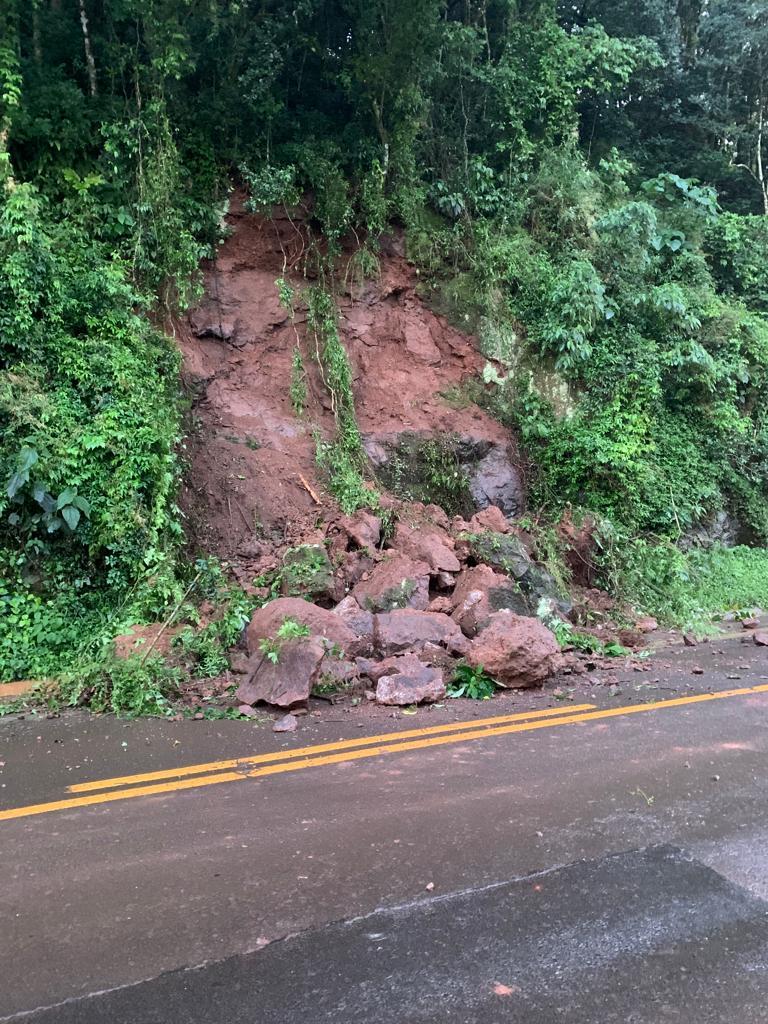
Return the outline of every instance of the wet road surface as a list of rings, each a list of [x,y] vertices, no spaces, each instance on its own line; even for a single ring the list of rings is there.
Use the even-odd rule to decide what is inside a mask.
[[[657,686],[625,684],[612,697],[581,687],[570,702],[524,699],[482,705],[483,720],[457,721],[449,709],[406,718],[307,726],[290,739],[241,723],[122,722],[73,718],[0,722],[0,851],[0,1020],[137,1024],[348,1021],[441,1022],[714,1022],[751,1024],[768,1018],[768,654],[733,640],[702,676],[686,674],[701,652],[681,652],[672,669],[659,668]]]

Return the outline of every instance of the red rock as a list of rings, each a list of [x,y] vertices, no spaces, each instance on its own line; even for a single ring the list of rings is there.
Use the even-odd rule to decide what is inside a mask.
[[[429,602],[429,587],[430,567],[427,563],[414,560],[404,555],[396,554],[379,563],[370,574],[368,579],[363,579],[353,588],[352,595],[364,609],[371,611],[387,611],[397,608],[405,608],[426,609]]]
[[[272,727],[272,731],[276,733],[288,732],[292,732],[296,731],[298,720],[295,716],[289,713],[276,721],[275,722]]]
[[[432,526],[424,526],[412,527],[402,521],[398,523],[393,541],[393,547],[417,561],[426,562],[434,573],[448,572],[455,573],[460,572],[461,566],[453,550],[453,544],[449,535],[444,531]]]
[[[504,534],[510,532],[510,525],[504,514],[498,506],[494,505],[490,505],[478,512],[472,517],[468,526],[469,532],[476,533],[487,531]]]
[[[331,654],[326,654],[317,671],[316,678],[317,682],[332,682],[338,685],[344,685],[357,678],[359,674],[356,663],[336,657]]]
[[[249,718],[254,717],[258,714],[254,709],[254,708],[247,704],[241,704],[237,709],[239,714]]]
[[[440,700],[445,696],[445,688],[442,670],[425,665],[412,655],[405,655],[404,657],[389,659],[387,674],[379,677],[376,689],[376,701],[381,704],[402,706]]]
[[[759,618],[751,617],[742,620],[741,625],[744,630],[752,630],[759,629],[761,624]]]
[[[314,636],[287,641],[281,646],[276,664],[264,657],[251,677],[238,687],[236,698],[240,703],[252,705],[260,701],[286,708],[307,700],[326,652],[326,648],[321,639]]]
[[[554,635],[537,619],[518,615],[506,610],[492,613],[489,623],[471,644],[467,657],[468,663],[475,667],[482,667],[500,686],[521,688],[540,685],[561,666],[560,648]]]
[[[243,652],[238,652],[230,658],[230,670],[234,673],[240,675],[249,675],[253,670],[252,659]]]
[[[402,609],[377,616],[376,631],[376,645],[381,655],[385,657],[409,650],[416,651],[423,648],[426,643],[433,643],[439,645],[458,655],[464,654],[469,646],[467,641],[454,621],[446,615],[431,612]]]
[[[480,565],[464,570],[458,577],[452,598],[452,616],[467,637],[475,637],[488,623],[493,612],[507,608],[518,613],[526,610],[526,601],[518,586],[508,577],[498,573],[486,565]]]
[[[359,635],[345,623],[343,619],[332,611],[323,609],[300,598],[278,598],[255,611],[246,630],[246,639],[248,650],[252,655],[261,653],[259,644],[261,640],[275,637],[279,628],[286,619],[291,619],[308,627],[312,635],[325,638],[333,644],[337,644],[345,654],[354,656],[363,653],[367,645],[365,637]]]
[[[451,598],[446,596],[438,596],[431,601],[426,611],[437,613],[450,614],[453,607],[453,603]]]
[[[439,505],[430,504],[423,507],[425,515],[431,524],[446,532],[450,531],[451,525],[451,521],[445,511]]]
[[[360,607],[357,601],[352,595],[347,595],[333,610],[333,614],[339,617],[345,625],[361,638],[365,640],[368,645],[372,645],[374,630],[374,617],[372,613]]]
[[[649,633],[658,630],[659,626],[657,620],[652,617],[645,617],[637,620],[636,625],[637,629],[642,633]]]
[[[349,540],[359,548],[375,549],[379,543],[381,535],[381,519],[361,509],[352,516],[345,517],[339,521],[339,527],[348,536]]]
[[[758,630],[752,633],[753,642],[757,645],[760,646],[768,646],[768,631],[764,630]]]

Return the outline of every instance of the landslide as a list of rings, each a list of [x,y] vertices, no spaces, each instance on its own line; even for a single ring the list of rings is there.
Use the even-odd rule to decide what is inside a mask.
[[[183,382],[191,401],[190,428],[186,445],[186,472],[180,503],[191,548],[227,560],[242,585],[274,563],[274,550],[314,537],[340,513],[315,458],[317,436],[333,438],[334,417],[300,295],[311,282],[304,275],[309,238],[307,221],[292,213],[264,217],[246,211],[243,193],[234,193],[227,218],[228,236],[214,259],[204,267],[204,297],[178,326],[177,336],[183,359]],[[494,502],[508,513],[523,511],[524,499],[518,450],[510,432],[462,394],[463,384],[478,375],[484,362],[472,339],[431,310],[417,294],[418,272],[404,257],[402,239],[393,233],[382,239],[379,272],[372,280],[356,281],[343,268],[336,283],[340,336],[352,367],[355,410],[370,462],[370,481],[381,491],[382,476],[391,479],[423,444],[449,447],[459,472],[466,472],[473,511]],[[301,417],[293,408],[291,398],[292,362],[296,345],[303,355],[308,401]],[[294,317],[281,305],[276,280],[282,277],[299,297]]]

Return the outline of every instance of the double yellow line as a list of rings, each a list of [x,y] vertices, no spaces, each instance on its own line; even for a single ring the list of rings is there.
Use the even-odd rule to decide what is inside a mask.
[[[327,765],[516,733],[674,708],[721,699],[768,692],[768,684],[696,695],[650,703],[596,710],[593,704],[574,705],[566,709],[556,708],[494,717],[340,741],[268,753],[87,782],[69,786],[66,791],[76,795],[55,801],[18,807],[0,811],[0,822],[8,820],[122,800],[164,794],[212,785],[240,781]]]

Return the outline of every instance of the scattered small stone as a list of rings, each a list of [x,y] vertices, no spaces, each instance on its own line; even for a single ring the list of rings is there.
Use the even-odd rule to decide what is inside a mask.
[[[242,704],[238,706],[237,710],[240,715],[250,718],[257,716],[257,713],[254,708],[247,704]]]
[[[758,618],[750,617],[742,620],[742,628],[745,630],[753,630],[758,629],[760,625],[760,621]]]
[[[685,646],[689,647],[693,647],[698,646],[698,640],[693,634],[687,633],[683,635],[683,642]]]
[[[741,676],[737,674],[729,674],[725,677],[729,680],[737,680],[741,679]]]
[[[720,775],[718,774],[714,774],[711,778],[713,782],[719,782],[720,780]]]
[[[205,716],[203,712],[198,712],[194,714],[193,719],[196,720],[203,720]]]
[[[426,891],[430,892],[434,890],[435,886],[434,882],[429,882],[425,887]]]
[[[768,646],[768,631],[762,630],[753,633],[753,641],[756,645],[761,646]]]
[[[291,732],[295,731],[297,727],[298,721],[294,714],[287,714],[280,719],[276,720],[271,730],[276,733]]]
[[[702,675],[704,674],[704,670],[700,667],[693,667],[691,670],[692,673],[698,675]]]
[[[641,633],[648,633],[656,631],[659,627],[656,619],[652,617],[647,617],[637,620],[636,627]]]

